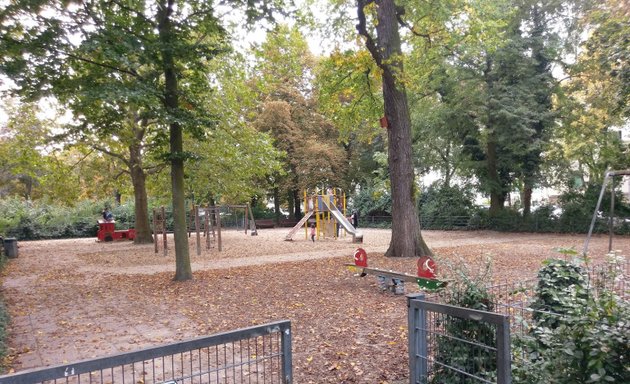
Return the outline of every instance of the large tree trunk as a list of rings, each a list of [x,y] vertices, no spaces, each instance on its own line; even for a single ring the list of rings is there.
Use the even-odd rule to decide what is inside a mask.
[[[289,219],[295,219],[295,202],[293,190],[288,190],[287,193],[287,204]]]
[[[303,216],[301,212],[301,206],[300,208],[301,202],[300,195],[298,190],[293,190],[292,193],[292,197],[293,201],[294,211],[293,215],[295,220],[300,220]]]
[[[415,201],[416,188],[411,147],[411,125],[406,91],[401,78],[403,70],[401,43],[398,27],[396,3],[392,0],[376,0],[377,20],[376,26],[377,36],[377,43],[372,40],[365,25],[366,20],[364,11],[367,1],[359,0],[359,32],[367,38],[366,44],[373,57],[382,70],[384,105],[385,115],[388,122],[388,159],[390,174],[392,201],[392,236],[389,248],[385,255],[392,257],[408,257],[432,255],[421,235],[419,218]]]
[[[488,140],[486,154],[486,161],[488,176],[490,183],[490,207],[489,212],[490,216],[496,216],[499,212],[503,210],[505,201],[505,194],[503,190],[502,183],[498,170],[497,145],[491,134]]]
[[[174,228],[174,237],[176,261],[176,271],[174,280],[179,281],[189,280],[193,277],[191,268],[188,244],[186,219],[184,178],[183,139],[183,129],[177,121],[169,123],[170,145],[172,197]],[[158,30],[162,46],[161,51],[165,83],[164,100],[166,108],[171,116],[176,116],[179,108],[178,99],[178,87],[176,71],[172,48],[175,37],[172,23],[170,18],[173,11],[174,0],[160,1],[158,15]]]
[[[531,212],[532,193],[533,189],[532,185],[526,182],[523,188],[521,198],[523,206],[523,216],[528,216]]]
[[[134,241],[135,244],[145,244],[153,242],[152,232],[149,220],[148,209],[148,201],[146,189],[146,176],[142,166],[141,150],[137,142],[130,146],[130,172],[134,191],[135,215],[135,229],[136,235]]]

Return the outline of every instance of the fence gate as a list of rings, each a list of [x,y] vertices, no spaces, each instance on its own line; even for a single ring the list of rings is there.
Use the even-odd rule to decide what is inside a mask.
[[[192,383],[217,384],[221,383],[240,384],[292,384],[291,327],[289,321],[281,321],[267,324],[185,341],[102,358],[19,373],[0,377],[0,384],[21,383],[122,383],[138,384],[161,383],[175,384]]]
[[[409,296],[408,309],[410,384],[433,384],[486,383],[511,384],[510,336],[509,317],[504,315],[425,301],[423,295]]]

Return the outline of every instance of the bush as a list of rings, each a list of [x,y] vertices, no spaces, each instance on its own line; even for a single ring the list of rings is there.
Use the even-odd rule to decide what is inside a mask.
[[[391,196],[388,190],[383,190],[382,188],[370,187],[365,187],[360,189],[358,193],[352,198],[352,210],[356,210],[359,214],[359,218],[370,216],[391,216],[391,209],[392,205]]]
[[[253,206],[252,207],[252,212],[255,219],[255,220],[262,219],[275,219],[276,215],[274,209],[272,208],[268,208],[261,203]]]
[[[548,263],[539,274],[540,281],[536,294],[536,300],[532,306],[534,310],[552,311],[558,314],[553,316],[550,312],[540,313],[536,316],[527,336],[515,338],[516,356],[528,356],[515,362],[513,372],[515,383],[525,383],[544,382],[564,384],[605,382],[610,383],[630,383],[630,304],[602,285],[597,291],[589,285],[589,281],[580,266],[562,261],[555,260]],[[615,275],[611,273],[605,278],[616,279]],[[609,271],[618,270],[612,267]]]
[[[19,240],[28,240],[57,238],[90,237],[96,236],[97,227],[97,220],[100,216],[103,207],[109,203],[101,201],[83,201],[72,207],[51,204],[41,201],[34,202],[17,199],[5,199],[0,201],[0,235],[7,237],[15,237]],[[133,205],[117,207],[114,211],[119,216],[116,223],[121,222],[121,228],[128,222],[133,223]]]
[[[474,209],[473,196],[469,188],[456,186],[444,186],[435,182],[425,190],[421,195],[418,209],[423,228],[432,229],[450,229],[456,227],[466,227],[470,216]]]
[[[601,189],[601,185],[589,185],[587,189],[583,191],[578,191],[572,190],[567,192],[560,196],[560,201],[563,211],[559,219],[558,224],[562,232],[584,232],[588,231]],[[597,220],[594,232],[604,233],[608,231],[608,215],[607,210],[610,205],[610,192],[606,191],[599,209],[602,213],[601,218]],[[620,192],[616,192],[615,197],[615,215],[626,217],[630,216],[630,207],[623,203],[623,197]],[[615,229],[617,233],[629,233],[624,231],[624,226]]]
[[[512,209],[507,208],[502,210],[495,216],[490,216],[488,210],[484,208],[480,208],[472,215],[468,224],[469,228],[474,229],[489,229],[508,232],[511,231],[516,232],[525,230],[524,220],[520,213]]]
[[[7,337],[8,328],[10,321],[7,309],[4,303],[4,299],[0,296],[0,373],[4,373],[8,367],[4,366],[8,364],[5,359],[9,351],[6,341]]]

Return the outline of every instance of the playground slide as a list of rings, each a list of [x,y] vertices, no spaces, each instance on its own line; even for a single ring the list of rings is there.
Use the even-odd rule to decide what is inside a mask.
[[[290,241],[295,234],[306,222],[312,215],[315,212],[311,211],[310,211],[306,213],[306,214],[291,230],[286,236],[285,239],[286,241]]]
[[[349,221],[339,210],[335,205],[329,203],[326,198],[322,199],[322,200],[336,220],[342,225],[347,232],[357,237],[361,237],[360,233],[357,230]]]

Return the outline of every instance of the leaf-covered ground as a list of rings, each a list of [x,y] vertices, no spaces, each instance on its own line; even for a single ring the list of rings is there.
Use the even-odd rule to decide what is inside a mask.
[[[291,243],[284,241],[287,229],[267,229],[255,236],[233,231],[223,231],[223,251],[205,250],[203,237],[201,255],[196,255],[195,236],[190,238],[194,280],[181,283],[173,282],[174,258],[172,248],[165,258],[161,249],[156,256],[152,245],[136,246],[127,242],[97,243],[92,239],[20,242],[19,257],[10,261],[2,277],[3,293],[12,318],[9,343],[14,371],[96,357],[283,319],[291,319],[293,331],[293,363],[295,383],[404,383],[407,377],[406,297],[378,291],[375,277],[358,278],[342,266],[352,260],[352,253],[357,246],[349,237],[310,242],[299,232]],[[560,247],[582,248],[584,236],[474,232],[424,231],[423,235],[435,253],[442,275],[452,274],[454,268],[465,268],[472,274],[478,273],[489,259],[493,262],[493,283],[523,280],[535,276],[542,260],[559,255],[554,249]],[[368,253],[370,266],[415,274],[417,260],[383,258],[390,236],[389,230],[364,230],[364,247]],[[608,237],[597,237],[591,241],[590,253],[600,260],[607,251]],[[614,248],[630,254],[630,238],[615,238]],[[418,288],[407,284],[407,293],[417,292]]]

